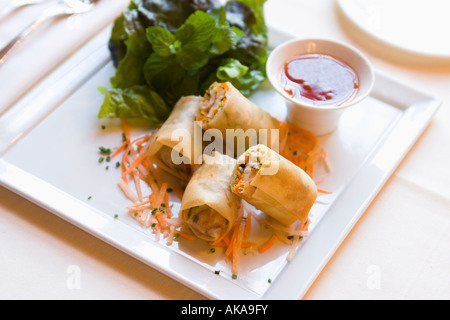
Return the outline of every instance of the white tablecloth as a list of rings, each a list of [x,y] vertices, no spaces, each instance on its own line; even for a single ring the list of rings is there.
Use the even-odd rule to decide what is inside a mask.
[[[427,129],[371,204],[306,294],[305,299],[450,299],[450,183],[450,170],[447,163],[450,156],[450,62],[415,56],[390,47],[363,34],[344,17],[333,0],[268,0],[266,6],[267,22],[302,37],[319,36],[343,40],[361,49],[378,69],[404,82],[433,94],[443,100],[442,106]],[[204,299],[205,297],[160,273],[4,188],[0,188],[0,299]],[[22,45],[4,66],[0,68],[0,108],[7,108],[55,66],[92,37],[92,30],[100,30],[114,19],[127,4],[128,0],[102,1],[99,10],[71,20],[61,20],[52,23]],[[0,44],[5,43],[7,39],[24,25],[25,19],[38,14],[38,7],[27,7],[13,17],[0,21]],[[76,287],[71,285],[71,274],[79,272],[81,281]],[[440,31],[429,35],[441,42]],[[44,51],[47,55],[35,57]],[[59,32],[71,36],[61,37]]]

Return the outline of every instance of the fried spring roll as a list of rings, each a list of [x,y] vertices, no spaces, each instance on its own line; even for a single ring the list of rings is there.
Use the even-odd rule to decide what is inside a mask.
[[[270,146],[279,141],[271,141],[271,136],[272,130],[280,128],[280,122],[247,98],[229,82],[223,83],[214,82],[209,88],[206,93],[202,102],[198,119],[202,124],[203,130],[216,129],[220,131],[228,150],[234,151],[236,155],[240,155],[249,147],[258,144],[264,144]],[[227,136],[227,129],[231,129],[235,132],[233,137]],[[243,146],[243,150],[236,150],[240,145]],[[252,137],[249,136],[254,133]]]
[[[304,223],[307,219],[310,211],[317,197],[317,187],[311,178],[301,169],[274,151],[263,145],[258,145],[252,147],[239,157],[234,172],[231,183],[231,188],[234,193],[258,209],[264,212],[273,218],[288,226],[292,225],[295,221],[299,220]]]
[[[229,231],[237,217],[241,206],[241,199],[231,192],[229,185],[233,170],[235,166],[236,160],[226,156],[218,155],[216,152],[213,157],[209,156],[204,156],[205,161],[194,173],[185,190],[182,200],[179,216],[189,227],[198,238],[208,241],[213,241]]]
[[[187,96],[181,98],[177,103],[166,121],[153,137],[148,151],[149,160],[165,171],[183,180],[187,181],[191,175],[195,165],[194,130],[194,122],[198,112],[203,97],[195,96]],[[185,143],[181,143],[171,136],[177,130],[183,130],[177,132],[187,132],[186,139],[190,140]],[[173,150],[179,153],[174,158]]]

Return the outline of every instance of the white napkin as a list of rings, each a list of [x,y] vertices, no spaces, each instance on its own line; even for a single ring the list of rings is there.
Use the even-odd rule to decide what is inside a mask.
[[[4,64],[0,66],[0,116],[24,95],[28,91],[85,43],[115,20],[128,4],[129,0],[103,0],[98,2],[94,8],[87,13],[51,20],[47,22],[27,38],[9,54]],[[4,17],[0,17],[0,47],[2,48],[19,32],[41,14],[47,5],[35,5],[22,8]],[[0,11],[5,6],[1,5]]]

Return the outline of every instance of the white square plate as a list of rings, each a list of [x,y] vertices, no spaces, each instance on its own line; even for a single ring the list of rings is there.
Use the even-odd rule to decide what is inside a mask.
[[[296,299],[301,298],[377,193],[428,124],[441,102],[433,97],[402,84],[378,72],[375,87],[370,97],[356,107],[344,112],[338,131],[321,138],[332,167],[331,173],[319,187],[331,191],[332,195],[320,195],[312,210],[310,235],[301,243],[291,263],[286,262],[288,247],[281,243],[264,254],[243,256],[238,279],[232,279],[230,267],[222,258],[221,252],[209,253],[208,246],[198,241],[177,241],[170,247],[164,241],[156,242],[151,231],[143,228],[127,214],[125,207],[130,204],[118,187],[120,171],[114,167],[115,159],[106,170],[106,163],[99,163],[99,146],[114,148],[121,143],[122,129],[119,120],[98,120],[97,114],[104,97],[96,90],[99,85],[109,87],[109,79],[115,73],[107,48],[110,32],[108,28],[77,52],[18,103],[0,117],[0,184],[167,275],[212,299]],[[283,121],[287,110],[282,98],[265,82],[250,99]],[[269,39],[272,47],[290,38],[288,34],[269,28]],[[150,130],[143,123],[133,125],[133,136],[142,134]],[[175,209],[180,206],[174,197]]]

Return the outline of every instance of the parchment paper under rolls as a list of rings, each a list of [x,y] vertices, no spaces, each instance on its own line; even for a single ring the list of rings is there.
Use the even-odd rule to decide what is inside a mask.
[[[230,181],[235,166],[236,160],[227,156],[216,153],[212,156],[204,155],[204,163],[194,173],[185,190],[182,201],[179,216],[190,228],[195,235],[201,239],[208,241],[213,241],[218,239],[222,235],[230,230],[234,223],[241,207],[241,199],[230,191]]]
[[[200,113],[198,119],[202,124],[203,131],[214,129],[219,130],[228,149],[234,151],[234,155],[238,156],[244,152],[248,147],[258,144],[264,144],[270,146],[275,149],[274,143],[278,143],[278,135],[275,139],[271,139],[271,130],[280,128],[280,122],[247,98],[229,82],[223,83],[215,82],[210,86],[205,95],[200,109]],[[256,134],[253,141],[245,135],[253,132]],[[227,129],[237,137],[232,139],[227,134]],[[241,146],[237,143],[241,141]]]
[[[194,159],[202,154],[201,144],[196,151],[194,141],[194,122],[198,112],[201,102],[203,98],[199,96],[187,96],[181,98],[177,103],[166,121],[153,137],[149,147],[149,160],[165,171],[183,180],[187,181],[191,175],[195,164]],[[185,132],[187,141],[180,143],[177,136],[173,136],[176,132],[181,133]],[[179,153],[172,154],[173,149]]]
[[[317,188],[313,180],[301,169],[274,151],[263,145],[258,145],[250,148],[242,155],[239,158],[235,167],[231,183],[231,188],[234,193],[258,209],[284,224],[289,226],[298,220],[305,222],[314,203],[317,197]]]

